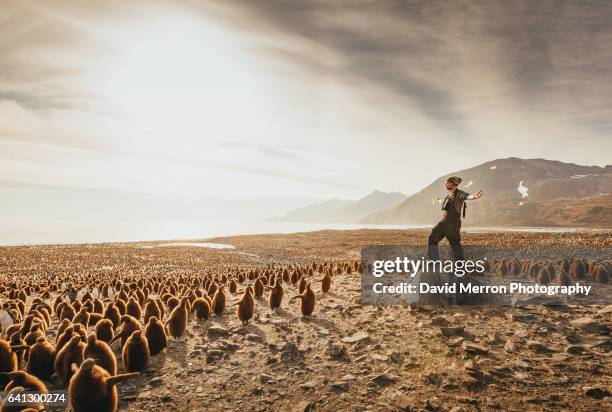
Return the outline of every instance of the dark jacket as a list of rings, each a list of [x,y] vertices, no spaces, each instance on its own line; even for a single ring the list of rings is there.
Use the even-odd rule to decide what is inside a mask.
[[[442,203],[443,216],[443,220],[450,221],[456,221],[460,222],[461,220],[462,210],[465,217],[465,201],[469,195],[469,194],[459,189],[456,189],[447,195]]]

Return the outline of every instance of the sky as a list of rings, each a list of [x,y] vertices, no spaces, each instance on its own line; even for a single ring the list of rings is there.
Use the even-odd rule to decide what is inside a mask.
[[[236,214],[253,217],[273,216],[316,199],[361,197],[376,189],[413,194],[441,175],[503,157],[544,158],[590,165],[606,165],[612,151],[612,9],[607,2],[545,1],[232,1],[0,0],[0,213],[4,222],[58,219],[126,218],[144,215],[160,219],[171,212],[196,218]]]

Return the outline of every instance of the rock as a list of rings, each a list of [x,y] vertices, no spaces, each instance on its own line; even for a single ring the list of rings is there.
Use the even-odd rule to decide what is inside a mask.
[[[464,333],[464,327],[462,326],[456,326],[454,327],[440,327],[440,328],[442,335],[447,337],[460,335]]]
[[[565,351],[571,354],[578,355],[589,352],[590,351],[583,346],[581,345],[568,345]]]
[[[375,360],[386,362],[389,359],[388,356],[374,353],[375,354],[371,354],[370,357]]]
[[[455,406],[450,409],[449,412],[468,412],[464,408],[459,406]]]
[[[308,382],[307,382],[300,385],[300,389],[301,388],[304,390],[308,390],[313,389],[318,386],[313,382],[312,381]]]
[[[403,355],[398,351],[392,351],[389,355],[389,357],[392,362],[401,366],[404,362],[404,355]]]
[[[265,384],[271,381],[273,381],[273,378],[269,375],[265,374],[261,374],[259,377],[259,379],[260,383]]]
[[[216,349],[211,349],[206,352],[206,362],[208,363],[213,362],[223,357],[225,353],[224,351]]]
[[[571,326],[581,329],[589,333],[598,333],[601,327],[599,323],[595,319],[591,317],[581,317],[570,322]]]
[[[328,348],[329,357],[333,359],[340,360],[348,360],[348,351],[346,347],[346,346],[341,343],[330,343],[330,344]]]
[[[353,375],[351,374],[347,374],[342,377],[343,382],[344,381],[352,381],[356,379],[357,378]]]
[[[598,387],[583,387],[582,389],[585,395],[591,397],[598,399],[602,399],[606,397],[612,396],[612,394],[606,389]]]
[[[149,383],[152,387],[156,387],[161,385],[163,382],[162,378],[160,377],[153,377],[149,382]]]
[[[198,386],[195,391],[197,393],[202,393],[204,390],[205,389],[201,386]]]
[[[281,362],[286,363],[292,363],[294,362],[299,363],[304,361],[303,357],[297,346],[293,343],[287,341],[280,349],[281,354],[280,357]]]
[[[461,347],[466,353],[474,355],[483,354],[487,354],[489,351],[486,347],[469,342],[465,342],[464,341]]]
[[[375,376],[371,379],[371,383],[377,386],[382,387],[387,386],[399,380],[399,377],[390,374],[384,373],[382,373]]]
[[[245,335],[245,337],[247,341],[249,341],[263,343],[263,338],[260,336],[255,334],[249,333]]]
[[[479,364],[475,361],[472,359],[470,359],[466,361],[464,365],[463,365],[465,369],[470,370],[479,370],[481,369]]]
[[[345,392],[347,391],[349,387],[349,383],[345,381],[338,381],[330,383],[330,387],[333,391],[340,392]]]
[[[167,402],[171,402],[173,399],[169,392],[165,392],[165,393],[159,395],[158,397],[160,401],[165,403]]]
[[[193,357],[197,357],[197,356],[201,355],[202,352],[199,350],[193,350],[193,351],[189,353],[189,356],[193,358]]]
[[[411,397],[406,394],[402,393],[398,391],[396,391],[389,394],[387,398],[398,410],[403,411],[413,411],[413,401]]]
[[[137,397],[139,399],[147,399],[151,397],[151,392],[149,391],[142,391],[144,392],[140,392]]]
[[[528,348],[534,351],[539,352],[547,352],[552,351],[552,349],[546,345],[536,340],[529,340],[526,345],[527,347]]]
[[[345,343],[355,343],[363,340],[367,340],[370,339],[368,333],[364,331],[360,331],[348,337],[342,338],[341,341]]]
[[[219,325],[212,325],[208,328],[207,332],[208,336],[213,338],[220,337],[228,336],[229,334],[228,330]]]
[[[220,339],[215,342],[214,345],[212,345],[214,349],[219,349],[224,350],[230,352],[234,352],[240,348],[240,345],[237,344],[226,340],[224,339]]]
[[[431,324],[434,326],[439,326],[443,327],[448,326],[450,322],[444,317],[440,316],[436,316],[431,319]]]
[[[447,345],[452,347],[456,346],[460,346],[465,340],[463,337],[459,336],[460,337],[455,337],[450,339],[447,341]]]
[[[517,352],[518,348],[519,349],[517,344],[513,339],[509,339],[504,346],[504,350],[509,353],[512,353]]]
[[[431,385],[440,385],[442,382],[442,376],[436,373],[432,372],[422,375],[422,379],[423,383]]]
[[[459,396],[457,399],[458,402],[466,404],[477,405],[478,403],[478,399],[465,396]]]

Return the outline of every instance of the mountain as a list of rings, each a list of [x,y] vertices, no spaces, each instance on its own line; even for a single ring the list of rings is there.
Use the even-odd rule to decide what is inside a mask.
[[[347,223],[357,223],[366,216],[392,208],[403,202],[407,197],[400,193],[394,192],[386,193],[379,191],[374,191],[366,196],[357,200],[343,200],[335,199],[323,202],[312,204],[302,208],[291,211],[275,221],[290,222]]]
[[[481,199],[468,202],[465,225],[476,226],[585,226],[612,227],[612,166],[585,166],[542,159],[530,159],[508,158],[487,162],[475,167],[455,172],[450,174],[460,176],[464,181],[459,187],[469,193],[483,190],[485,194]],[[434,204],[433,199],[437,197],[442,198],[447,194],[444,184],[446,176],[442,176],[421,191],[409,197],[398,206],[368,216],[361,220],[362,223],[397,224],[423,225],[436,223],[441,217],[440,204]]]

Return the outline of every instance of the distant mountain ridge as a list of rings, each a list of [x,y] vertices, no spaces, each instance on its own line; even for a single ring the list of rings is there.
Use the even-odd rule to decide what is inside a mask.
[[[407,196],[403,194],[395,192],[386,193],[379,191],[375,191],[357,200],[349,200],[333,199],[328,201],[311,204],[299,209],[292,210],[280,218],[274,220],[282,222],[299,222],[322,223],[355,223],[368,216],[394,207],[406,200]]]
[[[475,226],[581,226],[612,227],[612,166],[585,166],[542,159],[521,159],[512,157],[487,162],[475,167],[451,173],[463,179],[461,189],[471,193],[482,189],[486,195],[477,201],[468,201],[467,216],[463,224]],[[440,204],[433,204],[433,198],[445,196],[446,192],[444,185],[445,176],[441,176],[421,191],[409,197],[399,205],[380,212],[374,213],[360,220],[361,223],[422,225],[433,224],[439,220],[441,215]]]

